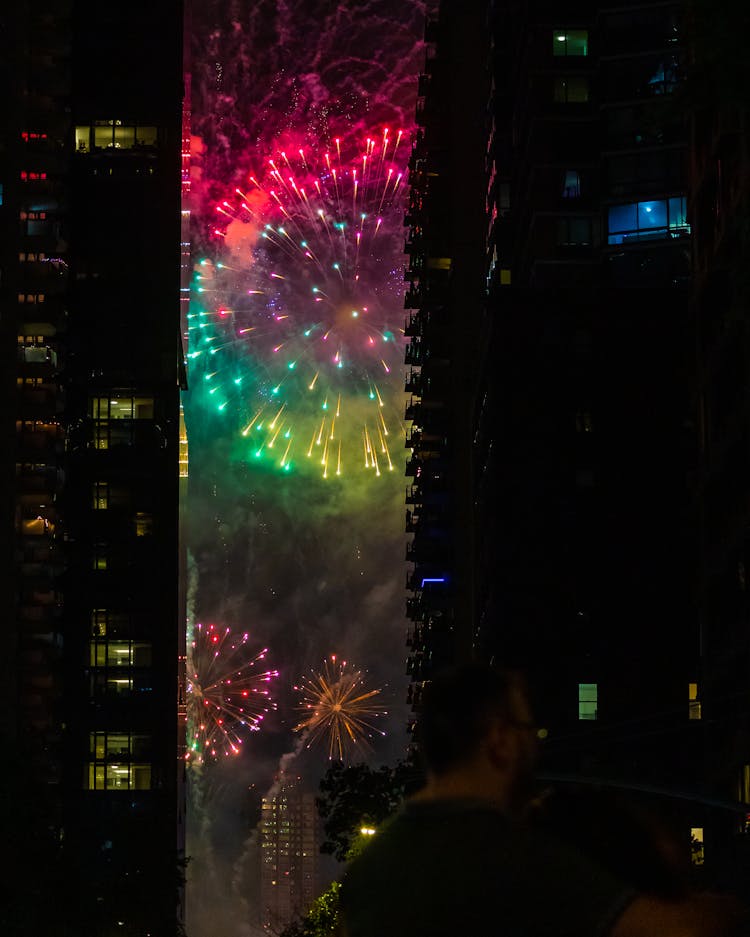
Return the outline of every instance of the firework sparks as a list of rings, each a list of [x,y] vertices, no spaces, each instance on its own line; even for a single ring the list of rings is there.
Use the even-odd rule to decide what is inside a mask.
[[[402,430],[396,405],[392,410],[383,403],[401,393],[403,284],[401,241],[392,235],[403,227],[405,146],[399,146],[402,135],[385,130],[348,155],[343,141],[319,150],[289,145],[267,160],[262,172],[249,176],[247,183],[217,205],[212,232],[220,259],[199,264],[190,319],[190,366],[210,411],[224,415],[236,414],[246,460],[287,472],[299,467],[328,478],[364,471],[374,478],[394,470],[393,442]]]
[[[375,732],[381,735],[386,734],[373,725],[373,720],[388,713],[373,704],[373,700],[380,694],[381,689],[366,689],[362,672],[349,667],[346,661],[339,661],[334,654],[324,662],[323,672],[313,672],[310,678],[303,678],[300,686],[294,688],[302,694],[302,701],[299,708],[305,717],[294,727],[294,731],[307,733],[306,744],[308,748],[320,741],[326,741],[329,759],[344,760],[346,754],[354,749],[368,747],[367,739]]]
[[[265,715],[275,707],[270,698],[269,683],[279,672],[270,670],[262,671],[260,667],[267,653],[267,648],[255,653],[250,651],[248,634],[234,635],[229,628],[220,629],[213,625],[196,624],[188,644],[187,665],[187,760],[200,764],[240,753],[246,733],[259,730]]]

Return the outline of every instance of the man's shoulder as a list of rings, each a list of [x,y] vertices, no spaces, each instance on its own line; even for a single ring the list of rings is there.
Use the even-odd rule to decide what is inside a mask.
[[[413,801],[405,804],[374,836],[362,853],[350,862],[346,877],[357,879],[360,874],[367,875],[374,868],[383,869],[411,863],[417,855],[420,863],[428,866],[433,862],[444,865],[448,856],[457,857],[467,852],[476,858],[485,851],[499,857],[498,845],[511,833],[510,824],[502,812],[477,802]]]

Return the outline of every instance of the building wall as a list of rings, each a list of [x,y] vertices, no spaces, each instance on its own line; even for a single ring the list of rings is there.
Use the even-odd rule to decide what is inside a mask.
[[[10,787],[20,785],[29,800],[30,812],[41,817],[18,852],[17,933],[44,933],[51,915],[60,934],[176,933],[180,843],[178,840],[177,700],[178,634],[179,269],[180,269],[181,3],[138,3],[120,9],[82,1],[16,5],[3,13],[8,51],[9,105],[0,164],[2,186],[3,629],[9,650],[4,730],[17,762],[5,776]],[[30,808],[49,802],[49,812]]]
[[[410,310],[404,330],[410,341],[406,351],[408,401],[405,415],[411,425],[405,442],[411,453],[407,461],[406,528],[414,536],[406,548],[409,564],[407,612],[414,625],[409,637],[407,672],[413,678],[408,701],[418,710],[422,686],[435,670],[455,657],[470,657],[474,609],[473,484],[472,424],[465,416],[473,410],[484,348],[481,317],[483,286],[483,248],[484,64],[481,56],[468,62],[463,50],[481,46],[484,22],[481,9],[442,5],[439,18],[428,22],[426,68],[419,80],[418,128],[410,164],[410,204],[406,215],[407,291],[404,305]]]
[[[527,673],[539,722],[547,731],[541,771],[578,789],[605,779],[612,790],[646,789],[661,815],[672,818],[686,856],[692,835],[704,837],[702,875],[724,875],[746,820],[737,799],[747,798],[747,759],[744,523],[747,489],[744,235],[747,100],[734,65],[705,82],[698,49],[712,16],[696,28],[683,2],[494,2],[484,3],[470,61],[457,50],[458,32],[434,30],[418,115],[424,129],[415,146],[409,224],[413,245],[407,279],[411,279],[407,390],[415,391],[410,465],[421,472],[407,494],[407,529],[415,534],[409,552],[412,700],[417,705],[430,666],[458,659],[458,623],[469,621],[473,655]],[[466,115],[483,82],[469,83],[479,60],[487,67],[488,90],[483,99],[481,219],[465,208],[460,245],[484,260],[483,294],[462,293],[459,318],[464,332],[479,337],[483,355],[462,358],[450,314],[457,243],[452,181],[473,171],[471,143],[446,176],[445,141],[463,138],[467,118],[450,110],[451,89],[464,81]],[[436,602],[423,579],[440,566],[453,586]],[[431,244],[445,244],[448,273],[429,272]],[[464,592],[455,587],[464,557],[475,565]],[[433,357],[449,360],[450,379],[439,380]],[[438,22],[449,23],[457,5],[443,2]],[[718,71],[714,34],[706,61]],[[436,640],[444,621],[454,643]],[[431,465],[440,465],[440,489],[431,481]],[[452,468],[459,451],[467,474]],[[440,429],[428,437],[428,421]]]

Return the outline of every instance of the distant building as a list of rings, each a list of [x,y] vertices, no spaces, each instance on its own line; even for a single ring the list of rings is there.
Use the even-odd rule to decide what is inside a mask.
[[[4,8],[0,82],[5,90],[0,139],[0,597],[3,642],[2,735],[10,828],[11,905],[2,911],[12,933],[164,935],[177,932],[182,829],[177,714],[179,635],[185,624],[178,589],[178,532],[180,333],[180,114],[182,87],[182,4],[137,2],[121,7],[80,0],[43,0]]]
[[[299,781],[282,775],[270,795],[263,798],[260,826],[261,862],[261,922],[266,929],[277,932],[308,910],[318,894],[318,869],[320,842],[319,823],[314,794],[302,790]]]

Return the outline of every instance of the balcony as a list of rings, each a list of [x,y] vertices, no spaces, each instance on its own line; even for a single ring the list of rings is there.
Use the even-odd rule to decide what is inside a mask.
[[[405,335],[410,338],[422,336],[426,318],[423,314],[418,312],[409,316],[406,320],[404,332]],[[409,294],[407,291],[407,297]]]
[[[406,376],[404,387],[405,392],[421,395],[426,382],[423,379],[421,371],[411,369]]]
[[[417,430],[413,430],[405,435],[405,448],[410,449],[415,449],[419,447],[422,437],[421,431]]]
[[[406,364],[413,365],[421,365],[428,356],[427,355],[420,340],[411,339],[405,350],[405,355],[404,359]]]
[[[417,289],[409,288],[404,295],[404,309],[419,309],[424,302],[424,294],[421,288]]]
[[[422,475],[424,466],[423,460],[413,455],[406,463],[405,474],[408,477],[419,477]]]
[[[404,253],[411,255],[424,253],[426,248],[426,239],[420,234],[412,234],[406,241],[404,247]]]

